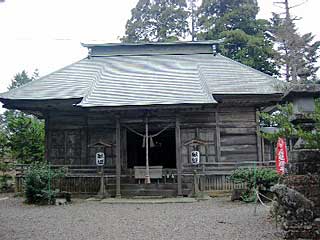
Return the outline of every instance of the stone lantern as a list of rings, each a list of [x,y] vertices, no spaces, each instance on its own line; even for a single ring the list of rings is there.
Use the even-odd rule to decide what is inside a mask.
[[[300,201],[300,204],[303,203],[299,209],[295,211],[291,210],[290,213],[284,216],[286,228],[286,237],[289,239],[307,238],[308,239],[320,239],[319,227],[320,219],[320,164],[320,149],[304,149],[305,145],[302,139],[299,139],[289,153],[288,175],[283,179],[283,183],[290,188],[304,195],[304,201]],[[314,122],[311,114],[315,112],[315,98],[320,97],[320,86],[315,84],[313,85],[304,85],[302,84],[293,86],[284,98],[284,102],[291,102],[293,105],[293,117],[291,120],[293,124],[298,124],[305,130],[310,131],[314,131]],[[308,212],[304,207],[308,201],[312,202],[310,210],[308,213],[309,219],[305,218],[301,212]],[[299,205],[294,202],[296,207]]]
[[[293,109],[294,119],[292,119],[293,122],[301,120],[303,122],[307,122],[310,118],[310,114],[314,113],[315,111],[315,99],[316,97],[320,97],[320,85],[316,84],[309,85],[305,84],[300,84],[296,85],[292,85],[292,86],[283,99],[283,101],[287,102],[291,102],[293,105]]]

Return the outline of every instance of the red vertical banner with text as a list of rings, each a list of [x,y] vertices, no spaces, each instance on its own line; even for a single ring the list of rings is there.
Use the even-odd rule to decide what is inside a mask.
[[[286,143],[286,142],[284,138],[279,138],[277,143],[276,154],[276,169],[279,174],[284,174],[286,170],[285,167],[285,166],[288,162],[287,150]]]

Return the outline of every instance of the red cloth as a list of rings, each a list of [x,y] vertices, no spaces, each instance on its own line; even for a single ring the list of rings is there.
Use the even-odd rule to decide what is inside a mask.
[[[279,174],[284,174],[286,171],[285,166],[288,162],[287,150],[286,143],[285,139],[281,138],[279,138],[277,143],[276,156],[276,169]]]

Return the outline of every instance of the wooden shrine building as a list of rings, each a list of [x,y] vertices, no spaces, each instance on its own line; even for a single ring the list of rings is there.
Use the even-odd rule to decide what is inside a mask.
[[[90,50],[88,57],[23,86],[0,95],[0,99],[6,108],[23,110],[45,120],[46,142],[46,159],[53,165],[70,166],[70,177],[78,177],[81,190],[74,191],[85,192],[89,179],[97,176],[96,165],[96,153],[104,152],[105,159],[105,173],[107,180],[107,190],[113,195],[119,196],[134,189],[133,194],[137,194],[139,189],[148,190],[168,189],[178,195],[185,195],[190,193],[193,170],[204,176],[215,178],[228,175],[230,171],[240,166],[248,166],[254,162],[262,163],[264,159],[260,136],[256,133],[259,128],[257,113],[261,107],[273,104],[282,97],[281,82],[265,74],[216,53],[215,42],[178,42],[172,43],[120,44],[82,44]],[[191,156],[198,152],[200,156]]]

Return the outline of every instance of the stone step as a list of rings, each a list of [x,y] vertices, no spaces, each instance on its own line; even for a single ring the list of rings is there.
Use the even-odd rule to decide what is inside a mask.
[[[165,197],[159,195],[151,196],[153,195],[146,196],[143,195],[139,196],[134,196],[133,199],[160,199]]]

